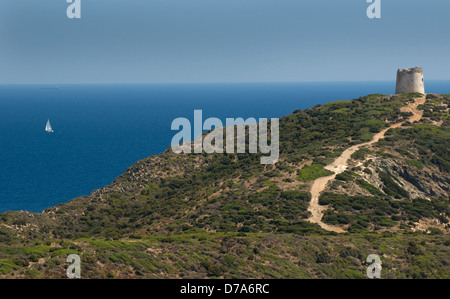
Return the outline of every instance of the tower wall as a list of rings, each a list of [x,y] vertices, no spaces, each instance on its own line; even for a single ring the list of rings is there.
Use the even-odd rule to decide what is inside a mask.
[[[398,70],[397,74],[396,89],[396,94],[415,92],[425,94],[423,75],[423,70],[419,66],[414,68]]]

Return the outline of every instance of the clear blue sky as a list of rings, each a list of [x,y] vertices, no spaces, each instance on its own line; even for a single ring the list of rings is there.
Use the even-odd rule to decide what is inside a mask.
[[[309,81],[386,80],[394,80],[397,68],[423,66],[426,79],[450,79],[450,37],[450,1],[436,0],[382,0],[382,19],[368,19],[366,15],[367,0],[82,0],[82,20],[71,20],[66,17],[66,0],[0,0],[0,84],[19,83],[124,83],[191,82]]]

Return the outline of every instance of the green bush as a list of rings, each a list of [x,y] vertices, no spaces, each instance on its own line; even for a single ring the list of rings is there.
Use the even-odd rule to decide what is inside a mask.
[[[319,164],[312,164],[312,165],[304,167],[298,172],[298,179],[302,181],[309,181],[314,180],[320,177],[331,175],[333,174],[333,172],[328,170],[324,169],[324,166]]]

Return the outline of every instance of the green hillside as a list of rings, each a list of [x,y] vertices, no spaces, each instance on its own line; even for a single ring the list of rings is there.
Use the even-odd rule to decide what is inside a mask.
[[[81,255],[84,278],[204,278],[365,278],[365,258],[374,252],[383,258],[383,278],[450,278],[449,234],[450,144],[449,95],[428,95],[425,104],[418,106],[424,115],[417,123],[405,122],[412,115],[403,109],[421,94],[389,96],[376,94],[349,101],[340,101],[296,111],[280,119],[280,159],[275,165],[261,165],[259,154],[175,154],[169,149],[163,153],[137,162],[111,184],[91,194],[48,209],[41,214],[22,212],[0,213],[0,277],[65,277],[66,255],[73,253]],[[324,168],[349,147],[372,140],[375,134],[395,123],[404,122],[402,126],[387,131],[385,138],[370,146],[364,146],[353,154],[346,171],[336,176],[319,198],[319,204],[327,206],[323,219],[324,223],[341,227],[347,232],[339,235],[309,221],[310,187],[315,179],[333,173]]]

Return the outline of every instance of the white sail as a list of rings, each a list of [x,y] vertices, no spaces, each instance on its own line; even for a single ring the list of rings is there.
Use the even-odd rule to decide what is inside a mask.
[[[48,119],[45,129],[46,132],[51,132],[49,133],[54,132],[51,126],[49,119]]]

